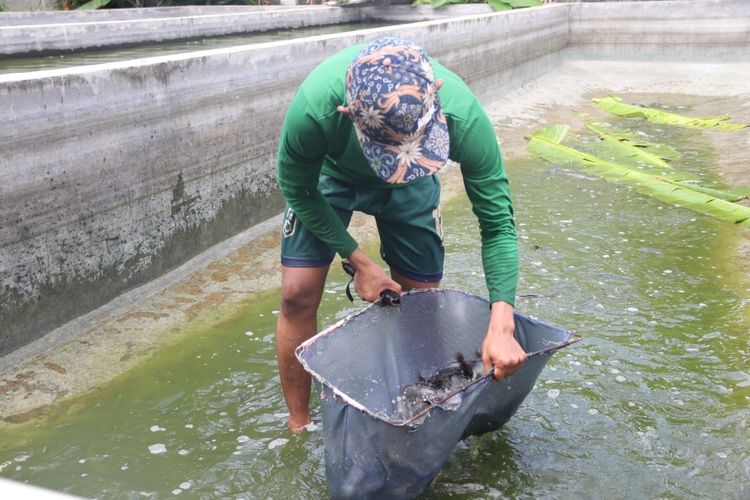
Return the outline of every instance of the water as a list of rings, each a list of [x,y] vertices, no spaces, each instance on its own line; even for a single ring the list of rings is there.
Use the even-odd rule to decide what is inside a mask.
[[[121,61],[145,57],[173,55],[202,50],[223,48],[249,44],[288,40],[305,37],[345,32],[393,25],[398,23],[385,23],[371,22],[359,23],[355,22],[331,25],[261,32],[229,36],[203,38],[195,40],[153,43],[144,45],[96,50],[77,51],[69,53],[29,57],[0,57],[0,74],[46,70]]]
[[[749,372],[750,282],[735,254],[742,229],[680,208],[672,207],[601,180],[582,177],[574,170],[525,157],[508,163],[521,246],[520,311],[573,330],[586,340],[554,356],[518,413],[502,430],[460,443],[425,498],[553,497],[558,498],[747,498],[750,475],[750,376]],[[2,476],[88,497],[111,498],[171,497],[242,498],[322,498],[326,491],[321,433],[290,435],[285,430],[285,408],[278,383],[273,336],[278,305],[278,291],[253,297],[244,311],[209,330],[190,333],[183,342],[157,353],[139,368],[64,406],[37,426],[0,431],[0,466]],[[445,286],[484,294],[476,222],[465,199],[457,197],[444,206],[447,253]],[[716,157],[705,132],[641,124],[648,135],[688,152],[685,168],[716,179]],[[345,301],[345,275],[335,268],[326,287],[319,325],[329,325],[362,306]],[[626,121],[613,118],[610,122],[621,127]]]

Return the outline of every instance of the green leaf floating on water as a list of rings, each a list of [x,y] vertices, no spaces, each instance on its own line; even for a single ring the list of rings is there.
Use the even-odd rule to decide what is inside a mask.
[[[728,188],[700,186],[701,178],[695,174],[675,171],[665,162],[681,158],[681,154],[669,145],[654,143],[640,139],[633,132],[613,127],[606,123],[585,123],[586,127],[597,133],[602,141],[596,151],[592,152],[594,156],[608,160],[618,163],[624,160],[638,160],[654,166],[668,169],[667,173],[662,171],[665,180],[727,201],[736,202],[750,197],[750,188],[746,187]]]
[[[667,168],[671,168],[667,162],[673,160],[680,158],[681,154],[671,147],[666,145],[653,143],[639,139],[632,133],[628,131],[607,126],[606,124],[590,123],[585,123],[586,127],[596,133],[602,141],[602,145],[605,150],[610,150],[609,152],[612,157],[628,157],[645,162],[658,167]]]
[[[735,202],[750,198],[750,188],[744,187],[724,189],[713,188],[700,185],[691,180],[682,180],[675,183],[693,190],[724,200],[731,202]]]
[[[602,109],[618,116],[636,118],[642,118],[655,123],[681,126],[697,128],[709,128],[717,130],[730,131],[738,131],[748,126],[745,124],[739,124],[726,122],[731,118],[726,116],[707,118],[693,118],[656,109],[637,106],[624,103],[620,98],[611,96],[604,98],[596,98],[592,100]]]
[[[603,178],[609,182],[632,185],[637,191],[665,202],[679,205],[714,217],[721,220],[735,223],[750,227],[750,208],[705,193],[683,183],[650,174],[593,156],[589,154],[561,144],[570,128],[566,125],[556,125],[538,131],[530,136],[528,147],[529,152],[553,163],[564,162],[579,166],[586,172]]]

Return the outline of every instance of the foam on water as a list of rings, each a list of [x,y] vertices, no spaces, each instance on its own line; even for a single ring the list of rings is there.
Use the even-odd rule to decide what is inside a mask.
[[[151,454],[160,454],[164,453],[168,450],[167,449],[165,445],[161,443],[157,443],[148,446],[148,449]]]
[[[288,439],[282,438],[278,438],[269,442],[267,446],[269,450],[272,450],[278,447],[280,447],[286,445],[289,441]]]

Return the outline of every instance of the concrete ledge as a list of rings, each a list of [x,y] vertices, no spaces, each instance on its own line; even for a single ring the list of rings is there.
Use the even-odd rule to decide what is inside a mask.
[[[2,15],[3,24],[55,24],[69,22],[104,21],[132,19],[145,19],[163,17],[182,17],[195,15],[218,14],[223,14],[235,12],[253,12],[293,8],[297,6],[255,6],[233,5],[223,5],[221,6],[199,6],[163,7],[85,10],[73,10],[65,11],[48,9],[43,11],[7,12]]]
[[[235,6],[213,7],[178,7],[87,11],[0,13],[0,54],[13,55],[68,52],[76,50],[143,44],[163,41],[221,36],[234,34],[365,21],[414,22],[482,14],[491,14],[495,11],[488,5],[473,4],[448,6],[437,9],[427,6],[398,5],[394,6],[347,7],[313,6],[274,6],[252,7]]]
[[[173,40],[228,35],[232,34],[334,24],[360,20],[359,10],[320,6],[307,6],[299,8],[269,8],[189,9],[136,9],[144,12],[140,17],[131,13],[102,16],[77,15],[73,16],[57,14],[15,16],[0,13],[0,32],[0,54],[12,55],[68,51]],[[10,22],[5,23],[6,16]]]
[[[16,482],[5,479],[0,479],[0,492],[5,498],[24,499],[51,500],[72,500],[80,498],[63,493],[53,491],[29,485],[24,483]]]

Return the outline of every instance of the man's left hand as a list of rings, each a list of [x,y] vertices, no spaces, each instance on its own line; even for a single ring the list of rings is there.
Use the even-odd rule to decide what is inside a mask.
[[[482,359],[485,373],[494,366],[494,378],[498,380],[508,377],[517,371],[523,364],[526,358],[526,353],[513,336],[515,327],[513,313],[513,306],[504,302],[496,302],[492,304],[490,321],[487,334],[482,345]]]

